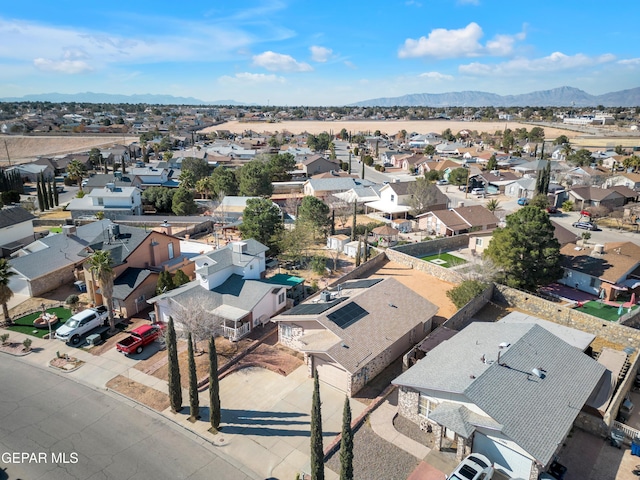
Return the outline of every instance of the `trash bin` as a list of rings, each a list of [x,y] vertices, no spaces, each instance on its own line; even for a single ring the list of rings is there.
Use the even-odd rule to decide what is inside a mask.
[[[640,438],[634,438],[631,445],[631,454],[636,456],[640,456]]]
[[[152,323],[156,323],[156,316],[155,312],[149,312],[149,319],[150,319]]]

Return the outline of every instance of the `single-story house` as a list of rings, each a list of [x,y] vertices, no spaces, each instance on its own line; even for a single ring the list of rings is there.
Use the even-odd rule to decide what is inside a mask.
[[[600,389],[607,368],[545,328],[534,323],[474,322],[454,336],[435,347],[423,358],[393,381],[399,388],[399,414],[424,427],[433,429],[436,439],[434,450],[440,450],[446,440],[457,441],[456,457],[460,460],[471,452],[485,454],[497,469],[510,477],[535,478],[548,469],[571,430],[579,414],[594,392]]]
[[[317,371],[320,381],[327,383],[352,396],[392,362],[425,337],[432,327],[432,319],[439,308],[393,278],[371,278],[367,279],[350,280],[320,294],[273,318],[278,325],[279,343],[303,353],[310,372]]]
[[[636,293],[640,298],[640,246],[630,242],[613,242],[602,245],[597,244],[580,247],[573,243],[568,243],[561,248],[561,264],[564,270],[563,278],[557,281],[563,284],[608,300],[615,300],[621,291]]]
[[[0,209],[0,246],[1,250],[0,257],[4,257],[9,255],[20,248],[26,243],[31,243],[34,239],[34,234],[33,221],[35,216],[21,206],[6,206]]]
[[[467,233],[472,230],[479,231],[495,229],[498,226],[499,220],[495,215],[483,206],[479,205],[467,206],[444,210],[434,210],[417,216],[420,230],[424,230],[434,235],[449,236]]]
[[[617,191],[615,188],[625,188],[623,187],[616,187],[607,189],[590,186],[580,186],[567,190],[568,198],[580,209],[584,209],[589,206],[610,208],[621,207],[626,203],[627,199],[626,195]]]

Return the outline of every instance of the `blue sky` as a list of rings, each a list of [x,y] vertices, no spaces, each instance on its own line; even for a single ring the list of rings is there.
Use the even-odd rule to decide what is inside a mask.
[[[4,2],[0,10],[0,97],[53,92],[65,93],[92,92],[123,94],[166,94],[195,97],[207,101],[226,100],[275,105],[342,105],[367,99],[408,94],[475,90],[503,94],[517,94],[569,85],[595,94],[640,87],[640,30],[634,22],[640,18],[640,2],[615,0],[605,2],[588,0],[536,1],[445,0],[313,1],[307,0],[199,1],[99,1],[32,0]]]

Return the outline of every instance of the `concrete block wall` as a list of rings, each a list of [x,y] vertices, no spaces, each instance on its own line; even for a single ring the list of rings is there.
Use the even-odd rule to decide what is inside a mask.
[[[439,238],[432,240],[415,243],[396,246],[386,250],[401,252],[411,256],[420,257],[438,253],[441,251],[452,250],[467,247],[469,242],[469,234],[463,234],[454,236]]]
[[[402,264],[426,273],[441,280],[442,280],[452,283],[459,283],[464,280],[464,277],[454,270],[442,267],[433,263],[422,260],[416,256],[392,249],[388,249],[385,253],[389,260]],[[415,254],[423,256],[428,254]]]
[[[384,252],[382,252],[377,255],[348,273],[342,276],[327,286],[333,287],[343,283],[349,280],[361,278],[366,278],[371,272],[380,268],[388,259]],[[315,293],[319,295],[319,292]]]

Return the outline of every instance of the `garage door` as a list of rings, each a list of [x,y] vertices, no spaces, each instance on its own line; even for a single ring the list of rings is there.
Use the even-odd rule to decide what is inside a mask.
[[[497,470],[500,470],[508,474],[512,477],[516,477],[529,478],[532,463],[530,459],[511,449],[493,440],[482,433],[476,432],[474,435],[473,447],[472,451],[483,454],[493,462]]]
[[[319,380],[336,388],[343,392],[347,392],[348,376],[347,372],[339,368],[325,360],[314,356],[314,364],[318,373]]]
[[[10,276],[9,287],[14,294],[30,296],[30,291],[28,282],[26,278],[18,276],[19,275],[15,275],[11,277]]]

